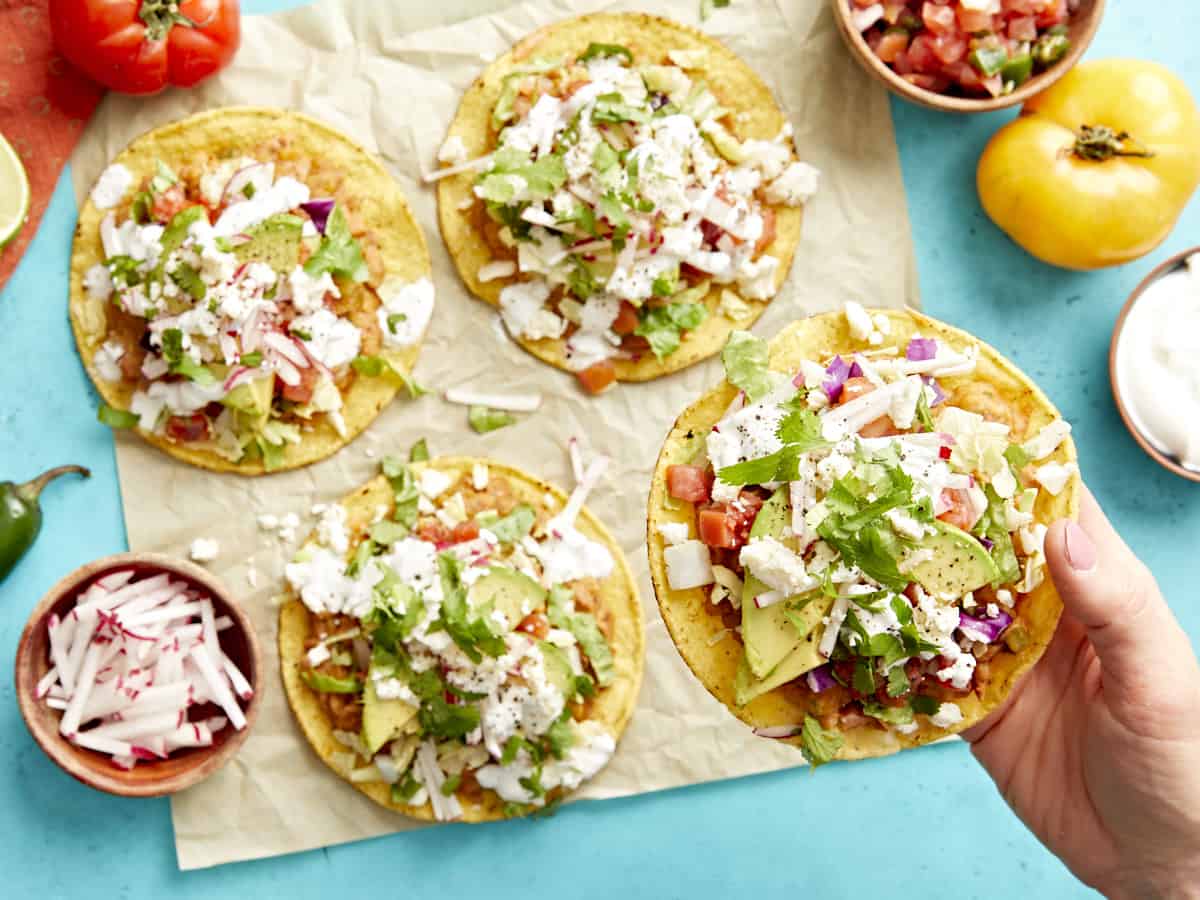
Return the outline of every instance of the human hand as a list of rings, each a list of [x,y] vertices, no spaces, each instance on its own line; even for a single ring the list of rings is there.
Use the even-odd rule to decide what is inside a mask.
[[[1045,541],[1049,570],[1065,606],[1062,622],[1043,658],[1019,684],[1004,707],[964,735],[1010,806],[1039,839],[1084,882],[1111,897],[1200,897],[1200,668],[1188,638],[1169,609],[1152,576],[1113,529],[1089,491],[1084,488],[1079,523],[1061,521],[1052,526]]]

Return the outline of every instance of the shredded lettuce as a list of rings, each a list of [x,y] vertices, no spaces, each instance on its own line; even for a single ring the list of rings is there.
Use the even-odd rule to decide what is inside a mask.
[[[775,382],[769,370],[769,348],[767,342],[745,331],[735,330],[730,335],[722,352],[722,358],[727,380],[745,393],[750,402],[755,402],[775,388]]]
[[[583,54],[578,57],[578,62],[585,63],[595,59],[616,57],[624,60],[626,64],[632,64],[633,56],[630,50],[623,45],[591,42]],[[724,0],[727,4],[728,0]]]
[[[693,330],[698,327],[706,320],[708,313],[707,307],[701,303],[687,302],[677,302],[657,307],[646,307],[641,311],[640,320],[634,333],[647,339],[656,357],[661,359],[675,352],[681,344],[682,332]]]
[[[413,444],[410,450],[409,457],[410,462],[418,462],[430,460],[430,454],[427,443],[426,438],[422,438]]]
[[[418,516],[419,490],[411,470],[399,457],[384,457],[381,467],[382,472],[392,488],[395,507],[392,520],[410,530],[415,526]]]
[[[810,715],[806,715],[804,721],[801,733],[801,749],[805,758],[814,769],[833,760],[843,745],[843,739],[836,731],[823,729],[819,721]]]
[[[138,426],[140,420],[137,415],[129,411],[115,408],[105,403],[101,403],[97,412],[97,420],[107,426],[114,429],[130,429]]]
[[[514,544],[530,533],[536,518],[532,507],[523,504],[516,507],[506,516],[494,518],[484,524],[483,517],[479,520],[482,527],[486,527],[503,544]]]
[[[562,585],[553,587],[548,596],[547,616],[551,625],[571,632],[590,661],[598,685],[602,687],[611,684],[616,675],[612,650],[593,616],[582,612],[567,613],[567,604],[570,598],[570,591]]]
[[[478,433],[486,433],[515,424],[517,420],[511,413],[501,410],[496,410],[484,405],[474,404],[469,407],[468,420],[471,428]]]
[[[377,377],[386,374],[397,379],[407,391],[410,397],[415,399],[429,392],[406,372],[397,367],[385,354],[375,356],[363,355],[356,357],[351,363],[352,368],[358,373],[371,377]]]

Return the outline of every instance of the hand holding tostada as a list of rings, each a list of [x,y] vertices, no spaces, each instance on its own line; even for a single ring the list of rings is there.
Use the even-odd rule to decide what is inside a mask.
[[[869,297],[758,337],[748,330],[783,292],[819,178],[772,93],[747,62],[698,30],[650,15],[626,13],[571,18],[529,34],[484,69],[464,94],[428,176],[444,244],[466,291],[493,308],[504,328],[557,386],[587,395],[661,378],[719,355],[726,377],[688,406],[668,430],[648,487],[607,483],[607,459],[571,455],[574,484],[566,492],[506,462],[394,447],[375,477],[321,512],[282,572],[277,646],[284,690],[301,735],[331,772],[380,806],[419,820],[479,822],[546,812],[603,771],[635,711],[646,658],[639,586],[620,547],[585,503],[598,491],[649,488],[646,549],[658,611],[683,661],[711,695],[761,738],[795,746],[797,765],[880,756],[963,733],[1024,820],[1084,881],[1112,892],[1166,885],[1144,859],[1186,883],[1200,847],[1200,821],[1146,813],[1166,796],[1139,785],[1119,755],[1158,765],[1200,803],[1196,774],[1160,745],[1200,749],[1200,672],[1170,609],[1083,488],[1071,427],[1030,377],[981,339],[913,310],[873,309]],[[401,392],[413,400],[427,392],[412,376],[436,303],[427,240],[387,167],[348,136],[299,112],[242,107],[206,111],[139,136],[103,170],[81,208],[70,268],[69,315],[82,363],[101,398],[99,418],[191,466],[255,477],[311,465],[348,447]],[[1000,131],[980,161],[978,189],[987,214],[1032,254],[1080,270],[1118,264],[1148,253],[1164,240],[1200,179],[1200,116],[1185,86],[1161,67],[1122,60],[1075,65],[1105,4],[1070,0],[904,3],[835,0],[845,39],[876,76],[913,101],[968,112],[1029,100],[1021,118]],[[56,586],[26,629],[18,661],[22,708],[39,742],[76,777],[115,793],[164,793],[195,782],[231,756],[253,722],[259,695],[255,635],[226,588],[201,570],[161,559],[110,561]],[[1046,820],[1052,790],[1085,805],[1083,838],[1068,841]],[[8,569],[37,535],[36,497],[16,492]],[[1161,644],[1172,684],[1148,686],[1135,670]],[[1143,116],[1099,99],[1099,85],[1148,97]],[[509,422],[481,406],[470,419],[480,432]],[[153,774],[192,758],[195,772],[158,783]],[[1063,769],[1044,792],[1029,781],[1040,767]],[[1107,228],[1132,197],[1140,213]],[[1092,859],[1105,839],[1115,848],[1105,864]]]

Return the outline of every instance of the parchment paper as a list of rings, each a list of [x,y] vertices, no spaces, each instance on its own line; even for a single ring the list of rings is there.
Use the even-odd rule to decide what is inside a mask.
[[[222,553],[210,567],[242,597],[267,649],[261,717],[239,757],[220,773],[172,801],[179,866],[188,869],[303,850],[412,828],[414,824],[375,806],[327,770],[311,752],[292,720],[278,677],[274,596],[280,593],[282,566],[294,548],[257,530],[257,514],[296,512],[305,518],[296,541],[308,531],[310,506],[338,498],[377,472],[378,459],[426,436],[433,451],[492,456],[571,487],[564,442],[578,434],[589,453],[605,452],[615,461],[590,505],[614,531],[639,578],[647,633],[647,667],[639,707],[612,763],[579,793],[584,798],[609,798],[796,766],[798,752],[755,737],[702,689],[677,655],[657,612],[647,573],[644,539],[647,482],[663,436],[681,408],[721,377],[719,359],[647,385],[624,385],[594,400],[577,391],[573,378],[535,361],[503,336],[494,311],[468,295],[453,270],[436,229],[434,192],[419,180],[432,163],[461,93],[487,62],[529,31],[551,21],[590,11],[647,9],[695,25],[700,0],[662,0],[653,4],[608,0],[535,0],[453,25],[455,17],[501,6],[505,0],[452,0],[439,4],[329,0],[288,14],[246,18],[243,47],[231,69],[195,92],[174,92],[149,100],[108,96],[72,158],[77,196],[83,197],[108,160],[143,130],[201,109],[236,103],[295,107],[339,127],[379,154],[399,180],[428,236],[438,294],[436,314],[416,372],[421,383],[439,391],[461,383],[502,391],[541,391],[545,405],[515,426],[481,437],[468,429],[465,408],[446,404],[437,394],[392,405],[365,435],[334,458],[307,470],[255,479],[207,473],[176,462],[128,435],[116,438],[119,470],[130,548],[184,554],[193,537],[219,538]],[[861,72],[841,46],[825,0],[738,0],[704,25],[764,75],[793,121],[800,157],[822,169],[821,191],[805,210],[804,235],[790,278],[755,330],[768,337],[791,319],[857,299],[891,307],[916,302],[913,257],[898,159],[885,92]]]

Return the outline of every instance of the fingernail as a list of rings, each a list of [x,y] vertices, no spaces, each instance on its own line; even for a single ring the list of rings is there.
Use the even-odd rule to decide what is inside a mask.
[[[1083,529],[1076,523],[1072,521],[1067,523],[1064,536],[1065,552],[1069,564],[1075,571],[1086,572],[1092,570],[1096,563],[1096,552],[1094,544]]]

